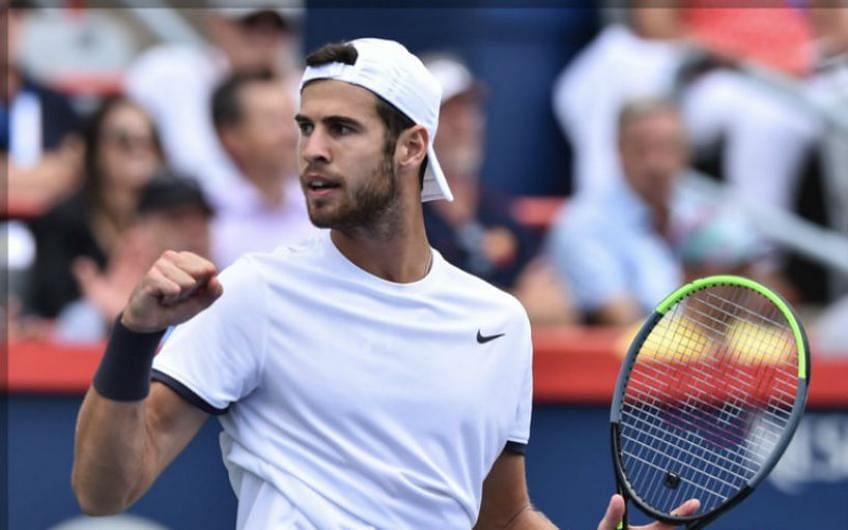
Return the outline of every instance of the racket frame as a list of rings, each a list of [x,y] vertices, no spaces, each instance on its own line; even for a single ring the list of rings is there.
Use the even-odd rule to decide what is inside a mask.
[[[745,499],[769,473],[780,459],[791,440],[803,414],[807,397],[810,375],[810,360],[808,340],[803,327],[791,307],[781,296],[756,282],[745,277],[729,275],[718,275],[698,279],[677,289],[658,304],[655,310],[647,319],[631,343],[620,369],[611,405],[610,421],[611,427],[611,448],[618,492],[625,498],[624,518],[617,528],[627,530],[627,501],[632,500],[637,507],[648,516],[666,523],[683,524],[690,530],[701,528]],[[666,313],[688,296],[702,289],[721,285],[742,287],[750,289],[765,297],[778,308],[792,329],[798,353],[798,385],[792,412],[780,439],[773,449],[769,457],[745,486],[718,506],[706,513],[688,516],[672,516],[654,509],[635,493],[624,472],[620,444],[620,421],[623,398],[631,372],[644,342]]]

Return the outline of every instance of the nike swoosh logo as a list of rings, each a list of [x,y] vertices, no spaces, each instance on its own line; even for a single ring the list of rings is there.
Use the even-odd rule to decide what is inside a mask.
[[[505,333],[496,334],[494,335],[484,336],[478,328],[476,339],[479,344],[483,344],[491,341],[501,337],[505,335]]]

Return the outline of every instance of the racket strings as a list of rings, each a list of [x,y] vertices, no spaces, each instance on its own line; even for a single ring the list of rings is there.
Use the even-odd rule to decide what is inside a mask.
[[[782,314],[763,296],[751,290],[737,287],[711,287],[690,295],[666,314],[645,340],[632,370],[623,399],[621,421],[622,460],[625,472],[635,491],[653,508],[667,513],[688,498],[697,497],[702,501],[702,512],[709,511],[744,487],[765,463],[787,426],[797,392],[797,353],[792,331]]]

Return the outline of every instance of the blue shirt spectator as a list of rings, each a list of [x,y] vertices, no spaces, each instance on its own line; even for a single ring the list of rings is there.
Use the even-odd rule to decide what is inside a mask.
[[[548,254],[560,278],[567,286],[578,309],[589,323],[610,324],[630,324],[648,314],[662,298],[681,284],[687,277],[721,273],[752,274],[750,267],[762,254],[759,239],[746,225],[740,213],[728,209],[728,205],[706,200],[691,188],[680,185],[680,177],[687,169],[689,150],[681,119],[674,103],[661,97],[630,101],[624,106],[618,118],[618,152],[625,179],[601,193],[581,193],[566,207],[552,227],[547,244]]]
[[[684,276],[680,261],[668,240],[655,230],[651,210],[634,191],[624,185],[619,185],[599,196],[584,196],[569,203],[559,215],[551,230],[548,249],[553,263],[560,276],[566,279],[574,302],[578,309],[585,314],[595,313],[614,300],[632,297],[644,312],[651,310],[661,299],[680,284]]]

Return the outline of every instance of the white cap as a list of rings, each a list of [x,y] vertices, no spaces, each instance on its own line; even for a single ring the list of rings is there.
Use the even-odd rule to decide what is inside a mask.
[[[466,65],[458,58],[448,54],[434,54],[421,57],[424,64],[442,86],[442,93],[441,102],[443,103],[458,95],[468,93],[478,93],[483,91],[483,87],[474,77]]]
[[[439,83],[416,56],[411,53],[402,45],[395,41],[371,38],[365,38],[348,42],[357,50],[357,59],[353,65],[337,62],[306,68],[299,89],[312,80],[329,79],[342,81],[362,87],[378,95],[394,106],[417,124],[423,125],[429,133],[428,158],[422,189],[422,201],[441,199],[453,200],[453,196],[437,159],[433,145],[437,130],[442,89]]]

